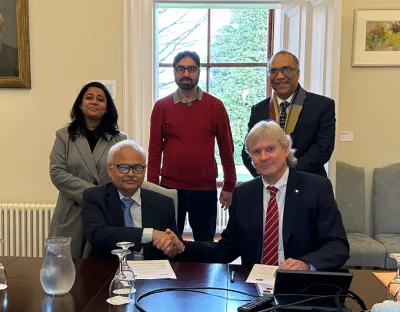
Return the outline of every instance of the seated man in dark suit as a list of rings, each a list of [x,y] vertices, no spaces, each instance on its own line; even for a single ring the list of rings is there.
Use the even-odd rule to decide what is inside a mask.
[[[152,191],[141,188],[144,179],[146,166],[145,161],[146,157],[143,148],[131,140],[125,140],[117,143],[109,151],[107,160],[108,166],[108,173],[112,181],[104,185],[86,189],[83,194],[84,205],[82,212],[83,225],[85,234],[92,248],[88,258],[116,258],[109,252],[117,248],[116,243],[124,241],[134,242],[134,260],[167,258],[163,253],[152,246],[151,242],[163,238],[168,241],[172,240],[171,244],[175,254],[182,245],[173,232],[177,233],[174,204],[171,198]],[[167,235],[164,231],[168,229],[172,230]]]
[[[333,270],[342,267],[349,257],[349,246],[339,210],[335,201],[331,183],[327,178],[293,169],[296,163],[289,138],[275,121],[261,121],[255,125],[246,138],[246,149],[251,156],[255,168],[260,172],[261,176],[240,185],[234,188],[228,224],[222,234],[222,238],[216,243],[210,242],[185,242],[184,252],[176,258],[185,261],[228,263],[240,256],[243,264],[251,265],[255,263],[278,265],[280,269],[301,270]],[[154,243],[158,248],[165,249],[171,244],[162,240]]]
[[[278,122],[286,134],[290,135],[293,141],[293,147],[295,150],[295,155],[298,161],[295,169],[316,174],[326,177],[327,175],[324,164],[328,162],[334,149],[335,135],[335,104],[332,99],[316,94],[305,91],[298,82],[300,71],[298,58],[289,52],[285,51],[280,51],[273,56],[269,63],[268,78],[273,89],[272,96],[252,106],[250,118],[248,124],[248,132],[258,122],[262,120],[274,120]],[[250,155],[246,151],[244,146],[242,152],[242,157],[244,164],[254,177],[260,174],[252,164]]]

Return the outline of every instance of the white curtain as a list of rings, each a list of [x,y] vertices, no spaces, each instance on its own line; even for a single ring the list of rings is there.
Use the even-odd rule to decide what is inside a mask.
[[[124,0],[123,5],[123,119],[122,128],[128,135],[132,139],[136,141],[147,150],[149,138],[150,118],[152,108],[154,101],[154,50],[153,29],[154,25],[153,18],[153,0]]]

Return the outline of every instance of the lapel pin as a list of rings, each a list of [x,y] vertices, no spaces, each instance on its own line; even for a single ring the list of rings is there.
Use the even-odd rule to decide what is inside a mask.
[[[299,193],[299,190],[297,189],[295,189],[295,193]]]

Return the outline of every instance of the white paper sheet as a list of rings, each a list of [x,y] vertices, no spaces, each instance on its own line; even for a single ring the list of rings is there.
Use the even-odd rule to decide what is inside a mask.
[[[176,276],[168,260],[147,260],[143,261],[128,261],[128,264],[132,269],[135,275],[136,280],[145,279],[176,279]]]
[[[278,266],[274,266],[258,264],[254,264],[254,265],[246,281],[247,283],[251,283],[262,284],[268,286],[274,286],[275,280],[274,274]]]

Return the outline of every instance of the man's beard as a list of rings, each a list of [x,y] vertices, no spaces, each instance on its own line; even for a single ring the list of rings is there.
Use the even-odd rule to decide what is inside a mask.
[[[182,78],[178,80],[176,80],[176,83],[180,89],[186,90],[190,90],[196,87],[197,87],[199,81],[199,77],[198,77],[194,80],[190,78]],[[189,80],[192,82],[188,83],[184,83],[182,81],[184,80]]]

